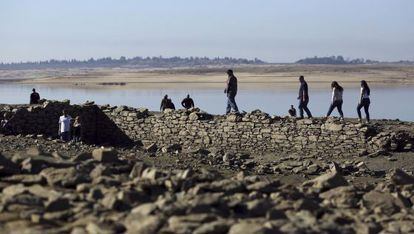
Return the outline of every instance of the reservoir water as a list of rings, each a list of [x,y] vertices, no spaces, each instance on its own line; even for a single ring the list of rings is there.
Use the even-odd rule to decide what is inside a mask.
[[[88,100],[95,101],[96,104],[124,105],[136,107],[144,107],[154,111],[159,110],[160,99],[166,94],[171,97],[176,107],[181,107],[180,103],[183,98],[189,93],[193,98],[197,107],[209,113],[216,114],[224,114],[226,105],[226,98],[221,88],[180,88],[179,86],[174,88],[141,88],[137,89],[124,87],[125,88],[89,88],[70,86],[60,87],[52,85],[30,85],[11,83],[0,83],[0,103],[9,104],[20,104],[28,102],[32,87],[37,89],[43,99],[59,100],[70,99],[72,104],[81,104]],[[414,87],[391,87],[389,88],[372,88],[371,101],[371,118],[376,119],[398,119],[408,121],[414,121]],[[236,100],[240,110],[248,112],[257,109],[264,111],[272,115],[278,115],[282,116],[286,115],[291,103],[297,108],[297,90],[277,88],[273,89],[265,89],[251,88],[240,88]],[[311,100],[309,106],[314,116],[325,116],[330,103],[331,93],[329,89],[310,89],[310,96]],[[356,108],[359,95],[359,88],[346,88],[344,94],[344,104],[343,108],[345,117],[357,117]],[[332,114],[338,116],[336,109]]]

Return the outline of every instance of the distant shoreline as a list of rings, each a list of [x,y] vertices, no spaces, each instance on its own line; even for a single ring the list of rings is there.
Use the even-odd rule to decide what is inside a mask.
[[[212,67],[208,68],[200,68],[148,70],[119,68],[111,69],[102,68],[96,69],[53,69],[31,70],[0,70],[0,83],[9,82],[21,84],[44,85],[64,85],[88,87],[123,88],[157,87],[190,86],[223,87],[227,78],[223,67]],[[414,86],[414,65],[300,65],[275,65],[243,66],[234,68],[240,84],[246,84],[250,86],[268,86],[297,87],[297,76],[302,75],[315,87],[329,87],[330,83],[335,80],[347,87],[359,87],[359,81],[363,79],[375,86],[387,87],[400,86]]]

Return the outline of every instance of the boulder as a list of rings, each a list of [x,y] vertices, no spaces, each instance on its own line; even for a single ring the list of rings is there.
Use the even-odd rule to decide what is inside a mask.
[[[88,176],[77,171],[75,168],[71,167],[72,168],[55,169],[57,168],[48,168],[41,171],[40,175],[44,177],[47,181],[50,186],[72,187],[76,187],[77,184],[88,182],[91,180]]]
[[[374,209],[378,212],[382,213],[382,214],[390,216],[398,212],[402,209],[404,208],[408,208],[409,205],[405,199],[397,194],[394,195],[388,192],[382,192],[374,190],[370,191],[372,192],[366,193],[363,197],[363,205],[369,209],[374,211]]]
[[[227,221],[221,220],[217,220],[219,221],[208,222],[210,223],[205,223],[195,229],[193,233],[196,234],[226,234],[228,231],[230,227],[231,223]]]
[[[164,218],[162,216],[156,215],[146,215],[144,216],[140,214],[131,214],[125,219],[124,224],[127,230],[126,233],[129,234],[137,234],[135,233],[144,234],[151,234],[158,233],[158,232],[165,222]]]
[[[414,177],[410,175],[409,175],[400,169],[394,169],[388,176],[391,182],[397,185],[403,185],[414,184]]]
[[[145,151],[151,153],[156,153],[158,149],[157,145],[155,144],[157,143],[153,143],[145,147]]]
[[[104,163],[113,163],[118,162],[118,152],[113,148],[105,148],[104,147],[97,149],[93,150],[92,155],[93,158],[97,161]]]
[[[242,221],[242,222],[232,225],[228,233],[229,234],[266,234],[279,233],[274,231],[266,227],[261,223],[255,222],[248,222]]]
[[[321,192],[338,187],[342,186],[346,186],[349,184],[348,183],[336,167],[332,169],[327,173],[315,178],[315,179],[308,181],[307,181],[302,185],[305,186],[311,186],[315,189]]]
[[[13,162],[2,155],[0,153],[0,176],[4,176],[16,174],[20,172],[18,165]]]
[[[343,186],[335,188],[334,188],[325,192],[320,194],[319,197],[325,200],[322,202],[327,205],[328,205],[339,208],[356,208],[358,203],[359,199],[357,195],[356,190],[353,186]]]
[[[143,172],[147,167],[145,164],[146,163],[140,162],[136,162],[129,174],[129,178],[132,179],[140,177]]]

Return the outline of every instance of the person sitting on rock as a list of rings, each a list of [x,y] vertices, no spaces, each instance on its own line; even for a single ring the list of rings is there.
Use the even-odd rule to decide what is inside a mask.
[[[168,99],[168,95],[165,95],[161,102],[160,109],[160,111],[165,111],[163,110],[167,109]]]
[[[81,120],[79,116],[78,115],[75,119],[75,121],[73,125],[73,138],[74,142],[80,142],[81,140]]]
[[[66,110],[63,110],[62,115],[59,119],[59,135],[61,140],[66,142],[70,141],[70,132],[71,122],[72,118],[67,114]]]
[[[167,102],[165,110],[166,109],[170,109],[175,110],[176,109],[174,104],[171,99],[167,99]]]
[[[181,103],[184,108],[188,110],[189,109],[190,109],[194,107],[194,102],[192,98],[191,99],[189,93],[186,98],[183,99]]]
[[[38,94],[34,88],[32,90],[32,94],[30,96],[30,104],[39,104],[40,98],[39,92]]]
[[[291,105],[291,107],[288,111],[289,115],[292,117],[296,117],[297,115],[296,109],[295,109],[293,105]]]

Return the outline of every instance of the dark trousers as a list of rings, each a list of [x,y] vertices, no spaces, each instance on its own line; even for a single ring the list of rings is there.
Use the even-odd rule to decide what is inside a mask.
[[[239,112],[235,99],[235,95],[228,94],[227,96],[228,98],[227,103],[226,114],[229,114],[231,111],[232,108],[235,112]]]
[[[357,107],[357,111],[359,119],[362,119],[361,112],[361,110],[363,107],[366,115],[366,118],[369,122],[370,120],[369,108],[370,104],[370,99],[362,99],[360,103],[359,103]]]
[[[70,132],[62,132],[60,135],[61,140],[66,142],[70,141],[71,136],[70,138]]]
[[[337,100],[339,101],[335,101],[331,104],[327,114],[327,116],[331,116],[330,115],[335,108],[337,108],[338,111],[341,117],[345,116],[343,114],[342,108],[343,102],[342,100]]]
[[[304,116],[304,110],[309,118],[313,116],[312,115],[310,111],[307,106],[309,102],[308,98],[307,100],[303,101],[304,100],[300,100],[298,108],[299,108],[300,118],[303,118]]]
[[[73,140],[76,142],[80,142],[81,140],[81,128],[79,125],[78,127],[74,127],[73,130]]]

